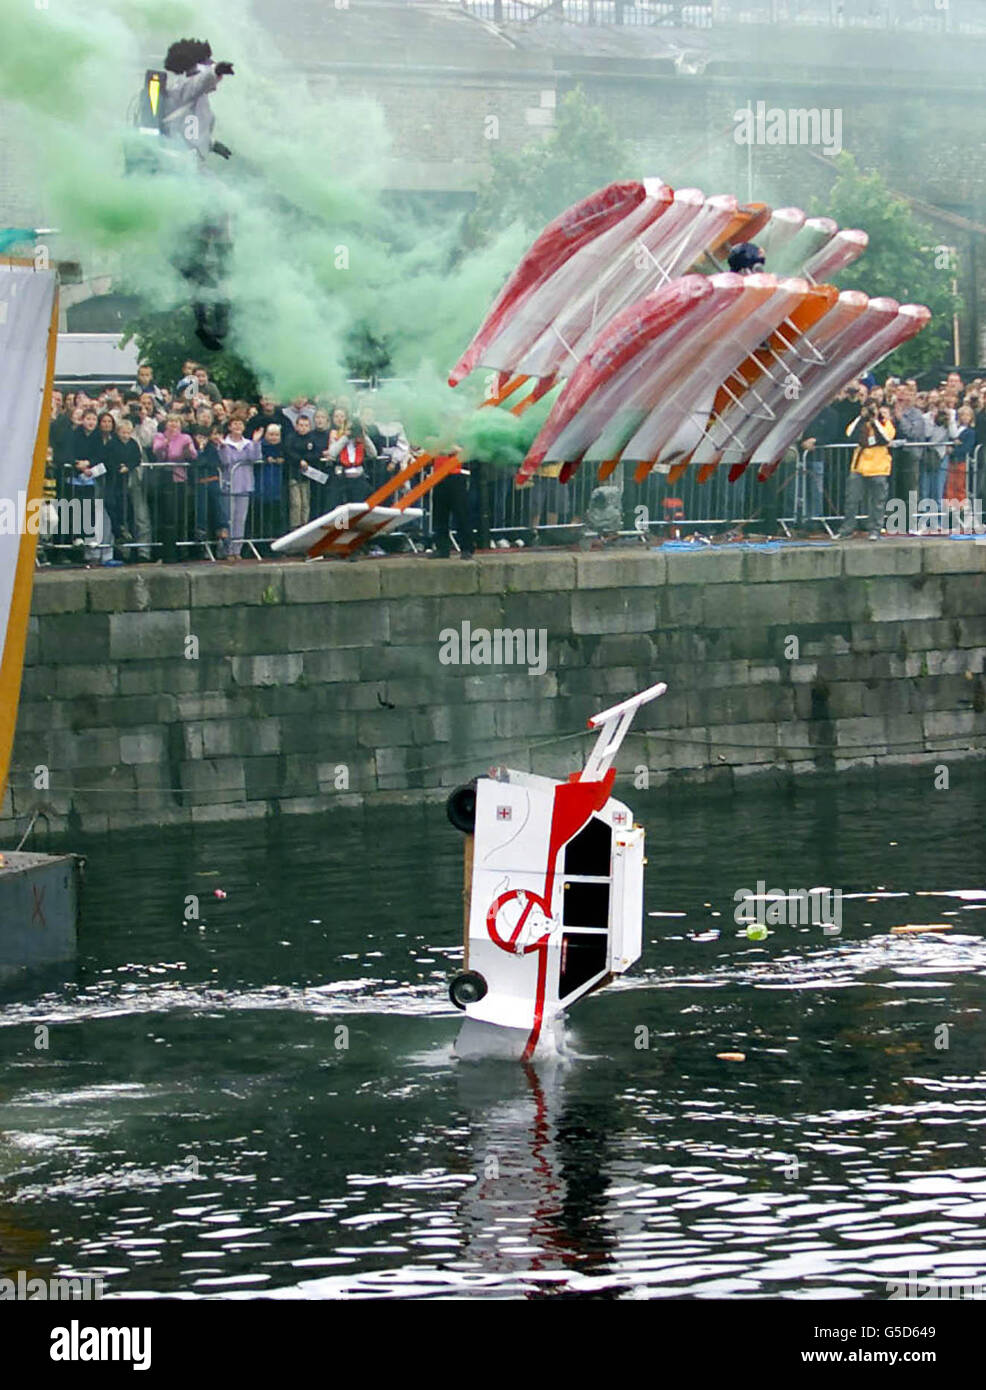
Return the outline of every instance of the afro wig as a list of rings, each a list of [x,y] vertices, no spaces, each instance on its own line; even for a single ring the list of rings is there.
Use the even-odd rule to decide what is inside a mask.
[[[212,55],[210,42],[190,38],[177,40],[170,46],[164,61],[164,66],[167,71],[180,76],[190,72],[199,64],[211,61]]]

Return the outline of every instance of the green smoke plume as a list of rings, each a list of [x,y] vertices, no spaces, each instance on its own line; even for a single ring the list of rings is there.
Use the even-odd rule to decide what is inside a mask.
[[[343,390],[348,341],[357,330],[385,343],[395,373],[410,380],[377,410],[401,414],[414,438],[490,444],[500,459],[513,461],[532,424],[489,409],[470,425],[483,381],[450,390],[444,380],[449,367],[470,339],[497,289],[530,239],[520,228],[508,229],[483,251],[456,261],[457,225],[419,218],[388,190],[399,184],[381,109],[372,99],[336,98],[307,91],[295,65],[279,55],[242,0],[221,0],[207,6],[144,0],[60,0],[39,11],[19,0],[0,0],[5,42],[0,49],[0,101],[20,109],[43,220],[61,230],[56,255],[70,251],[139,295],[150,310],[166,312],[187,304],[191,293],[173,263],[205,216],[229,215],[234,245],[223,290],[233,309],[229,343],[266,387],[282,397]],[[125,174],[124,147],[134,136],[126,122],[146,68],[161,66],[168,43],[187,34],[209,39],[216,59],[233,61],[236,70],[211,97],[219,138],[235,152],[229,163],[210,161],[210,174]],[[324,23],[331,30],[333,10],[327,6]]]

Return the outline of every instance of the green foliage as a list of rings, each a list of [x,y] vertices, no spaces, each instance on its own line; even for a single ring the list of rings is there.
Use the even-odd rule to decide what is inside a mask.
[[[142,363],[146,361],[153,367],[155,381],[170,388],[181,378],[183,363],[190,358],[208,368],[211,377],[225,397],[236,399],[255,399],[259,392],[258,382],[249,366],[235,354],[229,351],[214,353],[202,347],[195,335],[195,322],[191,307],[164,311],[144,311],[129,322],[125,330],[124,343],[135,340]]]
[[[565,95],[557,109],[555,124],[548,138],[531,142],[516,153],[494,148],[491,175],[479,193],[475,209],[468,221],[467,238],[474,246],[516,221],[534,235],[568,206],[590,193],[628,174],[631,163],[631,147],[619,137],[603,109],[591,103],[580,88]]]
[[[839,175],[826,200],[816,202],[813,214],[830,216],[845,228],[862,228],[869,236],[869,247],[857,262],[833,278],[841,289],[860,289],[872,297],[889,296],[903,303],[922,303],[932,311],[931,322],[917,337],[886,359],[880,373],[911,374],[951,359],[952,314],[962,309],[962,301],[951,293],[952,270],[942,266],[943,256],[937,253],[935,232],[917,219],[906,202],[894,197],[879,171],[862,172],[851,154],[844,153],[838,157]]]

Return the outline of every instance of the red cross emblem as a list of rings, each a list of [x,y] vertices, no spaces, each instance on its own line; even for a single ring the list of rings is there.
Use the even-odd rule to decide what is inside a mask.
[[[507,821],[512,819],[512,807],[508,805],[497,806],[496,815],[497,820],[502,821]]]
[[[44,929],[47,925],[43,907],[45,891],[43,886],[32,885],[33,902],[32,917],[32,926],[36,921]]]
[[[613,823],[621,825],[625,824],[627,820],[627,813],[620,811],[618,811],[613,813]]]

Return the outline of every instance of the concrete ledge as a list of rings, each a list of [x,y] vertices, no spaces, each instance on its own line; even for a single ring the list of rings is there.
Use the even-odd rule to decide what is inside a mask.
[[[966,572],[986,573],[986,536],[975,540],[945,540],[925,543],[923,555],[923,567],[925,572],[934,574]]]
[[[787,580],[815,580],[840,577],[842,573],[843,552],[839,547],[831,546],[781,549],[777,551],[750,551],[743,554],[743,578],[749,583],[772,582]]]
[[[642,550],[579,555],[575,557],[576,583],[578,589],[653,587],[667,582],[667,561],[663,551],[640,548]]]
[[[380,592],[385,597],[443,596],[450,594],[468,594],[478,592],[480,562],[455,557],[444,560],[422,557],[379,562]]]
[[[577,585],[576,556],[566,553],[551,554],[540,551],[536,554],[513,555],[508,558],[484,557],[476,563],[480,592],[486,594],[500,594],[551,591],[573,591]]]
[[[730,550],[709,548],[693,552],[670,550],[663,551],[667,564],[667,584],[672,585],[734,583],[742,580],[745,555],[741,549]]]
[[[288,604],[298,604],[340,602],[378,598],[383,591],[381,566],[371,564],[323,561],[283,566],[282,572],[284,601]]]
[[[46,570],[36,574],[32,597],[32,613],[38,616],[86,611],[88,596],[83,570]]]
[[[224,607],[267,604],[274,605],[284,602],[283,567],[274,565],[246,565],[197,566],[189,569],[190,589],[190,607],[195,608]]]
[[[922,570],[923,542],[899,540],[882,540],[870,542],[848,543],[843,553],[845,575],[854,577],[874,575],[917,574]]]
[[[96,612],[145,611],[167,609],[187,609],[190,601],[192,571],[176,566],[160,567],[142,566],[136,569],[122,570],[94,570],[86,572],[86,587],[89,611]]]

